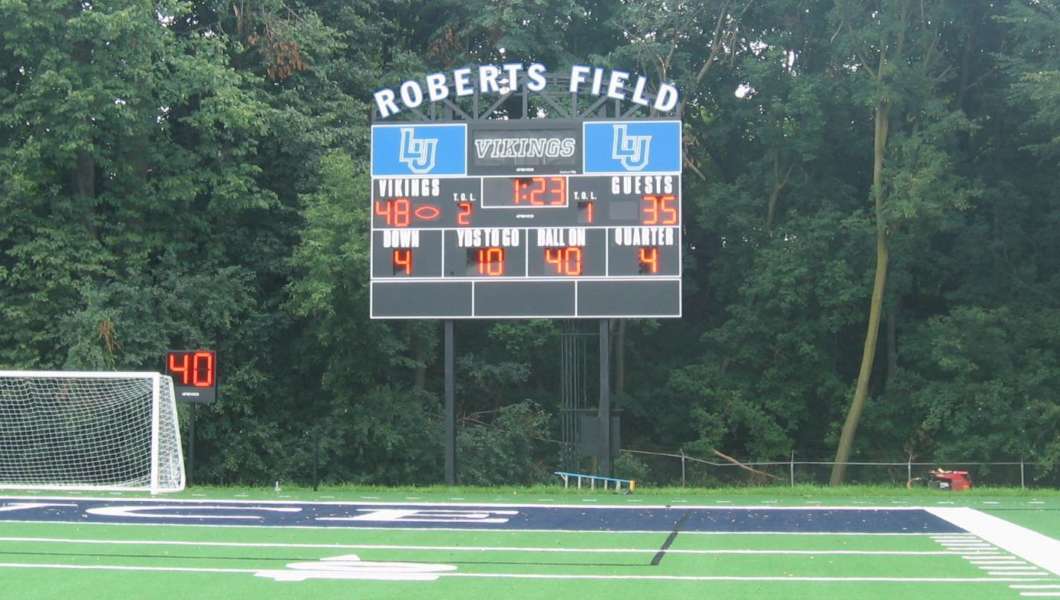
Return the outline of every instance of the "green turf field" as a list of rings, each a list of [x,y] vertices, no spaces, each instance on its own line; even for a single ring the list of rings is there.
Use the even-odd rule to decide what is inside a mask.
[[[956,594],[964,598],[1017,598],[1013,577],[989,576],[962,556],[945,548],[928,535],[680,535],[657,565],[650,564],[667,535],[649,534],[414,531],[282,530],[248,528],[166,527],[126,527],[32,524],[12,524],[3,526],[5,597],[22,599],[199,598],[509,598],[608,598],[647,594],[657,598],[684,598],[705,593],[722,598],[810,598],[833,597],[876,598],[927,598]],[[361,561],[451,565],[459,575],[443,576],[434,581],[277,581],[256,574],[292,564],[355,554]],[[1060,576],[1027,579],[1029,585],[1060,584]],[[10,568],[17,564],[49,565],[41,568]]]
[[[413,530],[118,525],[0,522],[0,598],[23,600],[210,598],[298,599],[397,598],[613,599],[648,596],[654,599],[706,597],[741,599],[808,598],[997,598],[1060,597],[1060,575],[1041,570],[1006,551],[968,535],[892,534],[732,534],[681,532],[661,554],[670,534],[652,533]],[[170,498],[396,502],[505,502],[577,505],[724,505],[969,506],[1049,535],[1060,538],[1060,493],[983,490],[961,495],[870,488],[842,493],[827,488],[732,490],[654,490],[633,495],[576,492],[554,488],[488,490],[461,488],[391,489],[353,488],[257,490],[228,488],[193,488]],[[379,580],[380,573],[407,579],[411,573],[423,580]],[[120,500],[129,495],[96,494]]]

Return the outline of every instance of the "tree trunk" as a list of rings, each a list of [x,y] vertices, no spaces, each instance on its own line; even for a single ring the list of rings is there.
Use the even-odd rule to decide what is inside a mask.
[[[846,467],[867,397],[876,351],[889,260],[886,225],[883,212],[884,194],[882,177],[889,124],[889,104],[884,100],[876,108],[875,123],[873,186],[876,222],[876,268],[866,336],[856,389],[841,433],[830,481],[830,485],[841,485],[845,477]]]
[[[898,368],[897,347],[896,332],[899,309],[898,301],[896,299],[888,315],[887,332],[887,370],[886,381],[888,387],[895,376]]]

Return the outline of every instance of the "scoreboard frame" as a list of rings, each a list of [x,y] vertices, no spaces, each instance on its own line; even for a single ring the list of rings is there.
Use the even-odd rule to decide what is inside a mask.
[[[671,117],[619,119],[510,119],[379,123],[372,126],[370,217],[370,315],[372,319],[678,318],[682,317],[683,228],[681,214],[682,121]],[[511,235],[518,240],[483,263],[481,249],[476,259],[480,274],[458,273],[461,260],[450,246],[467,250],[466,263],[470,270],[472,249],[496,247],[469,241],[471,234],[451,233],[462,229],[482,236]],[[484,224],[453,223],[453,201],[437,190],[464,186],[473,192],[469,214],[490,215]],[[632,209],[636,220],[630,221],[630,206],[664,194],[611,193],[616,187],[643,188],[648,181],[654,192],[666,185],[668,201],[657,201],[655,222],[641,223],[642,205]],[[553,194],[548,204],[538,204],[522,182],[539,178],[563,181],[564,203],[556,203],[556,183],[541,191]],[[636,273],[627,264],[612,274],[611,253],[640,247]],[[512,198],[486,201],[485,186],[503,178],[511,181]],[[542,236],[581,237],[581,245],[568,245],[565,256],[549,250],[565,246],[540,245]],[[523,260],[520,273],[514,275],[489,267],[489,273],[482,271],[482,264],[493,265],[499,253],[506,270],[510,256]],[[567,274],[553,261],[570,260],[571,248],[579,248],[577,274]],[[607,216],[595,225],[593,211],[597,202],[608,209],[623,208],[621,217]],[[395,274],[384,277],[376,252],[390,250]],[[431,188],[427,194],[382,194],[385,186]],[[585,203],[575,198],[591,194],[588,222],[577,222]],[[596,266],[595,274],[584,274],[582,262],[592,250]],[[427,275],[416,275],[413,271],[417,259],[432,263]],[[620,244],[631,235],[636,239],[665,240],[665,245],[650,243]],[[390,219],[398,211],[390,202],[405,198],[401,219]],[[412,196],[432,196],[431,201],[414,208]],[[673,219],[659,222],[660,205],[673,214]],[[419,247],[421,240],[440,249],[437,253]],[[543,258],[530,260],[532,250],[542,250]],[[407,275],[395,276],[398,266],[405,267]],[[599,252],[603,252],[603,273],[599,272]],[[547,275],[547,265],[553,265],[558,274]],[[644,271],[645,264],[664,272]],[[414,224],[422,212],[426,222]],[[403,260],[397,253],[408,247]]]

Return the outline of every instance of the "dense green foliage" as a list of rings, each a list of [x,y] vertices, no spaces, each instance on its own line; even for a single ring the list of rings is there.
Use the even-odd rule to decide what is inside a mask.
[[[863,459],[1030,460],[1044,463],[1047,478],[1060,473],[1060,44],[1058,0],[507,0],[254,0],[0,0],[0,368],[158,369],[166,348],[215,347],[224,363],[220,402],[196,410],[196,479],[220,483],[308,480],[427,484],[441,480],[441,324],[369,321],[367,281],[369,99],[373,90],[420,74],[467,64],[539,61],[558,71],[575,62],[617,67],[676,83],[684,94],[685,316],[679,321],[629,321],[614,339],[623,364],[614,386],[623,417],[623,446],[762,459],[833,456],[859,377],[881,240],[888,251],[876,349],[852,457]],[[559,399],[559,322],[468,322],[457,324],[460,442],[469,483],[530,482],[556,467]]]

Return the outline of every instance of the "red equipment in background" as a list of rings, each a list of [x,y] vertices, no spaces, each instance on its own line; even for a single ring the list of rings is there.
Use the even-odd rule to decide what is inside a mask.
[[[940,489],[946,489],[954,491],[962,491],[971,489],[972,483],[967,471],[947,471],[940,468],[930,472],[932,479],[932,483]]]

